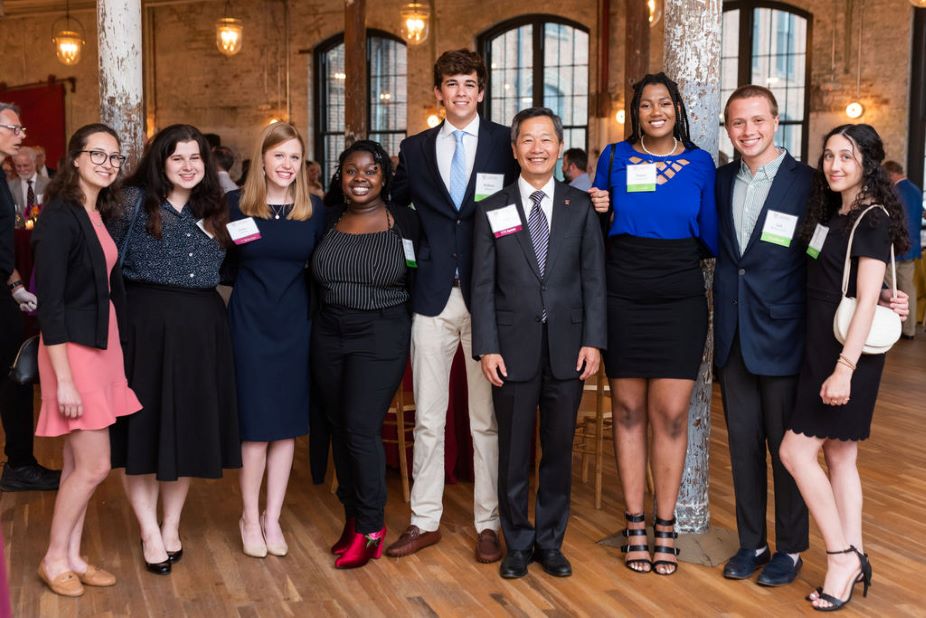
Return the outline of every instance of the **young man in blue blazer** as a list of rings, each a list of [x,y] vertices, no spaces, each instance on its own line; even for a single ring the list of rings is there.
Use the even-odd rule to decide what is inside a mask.
[[[498,450],[497,432],[490,387],[472,356],[472,338],[470,293],[473,227],[476,203],[517,179],[518,168],[511,154],[508,128],[480,117],[476,108],[484,98],[487,71],[479,54],[463,49],[443,53],[434,65],[434,94],[447,113],[441,125],[403,140],[390,198],[398,207],[413,204],[421,221],[422,235],[414,295],[411,352],[416,408],[410,526],[385,552],[394,558],[408,555],[439,541],[444,483],[444,435],[449,397],[449,377],[453,359],[459,345],[463,346],[466,368],[470,427],[474,451],[474,520],[477,537],[474,557],[481,562],[493,562],[502,558],[497,536],[499,525],[497,489]]]

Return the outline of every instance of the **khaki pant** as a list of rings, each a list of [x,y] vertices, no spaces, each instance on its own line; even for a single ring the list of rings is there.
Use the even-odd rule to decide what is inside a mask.
[[[910,313],[908,318],[903,322],[902,331],[903,335],[913,337],[916,331],[917,319],[917,292],[914,279],[915,262],[910,260],[896,261],[897,281],[897,289],[904,292],[909,296],[909,305]],[[886,285],[892,286],[892,274],[889,264],[886,273]]]
[[[414,482],[410,497],[412,513],[411,524],[425,531],[436,531],[440,524],[445,475],[444,458],[446,416],[449,400],[449,383],[451,367],[458,345],[462,343],[466,366],[470,427],[474,450],[474,522],[477,533],[486,529],[499,530],[497,485],[498,467],[498,451],[497,428],[492,401],[491,385],[482,374],[480,363],[472,358],[472,342],[471,319],[459,287],[454,287],[443,311],[437,316],[413,315],[411,352],[416,410],[416,422],[414,434],[413,469]]]

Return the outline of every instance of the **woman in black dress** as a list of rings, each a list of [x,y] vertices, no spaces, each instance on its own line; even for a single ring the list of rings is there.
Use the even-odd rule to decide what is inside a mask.
[[[826,135],[802,237],[809,243],[807,275],[807,338],[805,356],[799,378],[796,406],[780,449],[781,460],[798,484],[799,489],[823,535],[827,552],[827,571],[824,585],[809,596],[815,610],[834,611],[850,601],[855,584],[863,581],[865,595],[871,580],[871,568],[863,551],[861,523],[862,492],[856,461],[859,441],[868,437],[884,361],[884,354],[862,354],[863,345],[870,331],[892,245],[897,252],[904,251],[908,242],[901,208],[881,164],[885,153],[879,135],[867,124],[838,126]],[[847,296],[856,298],[858,303],[843,345],[833,335],[833,318],[842,296],[842,277],[851,228],[870,205],[883,205],[867,212],[856,229],[851,248],[851,266]],[[818,464],[818,453],[823,448],[828,472]]]
[[[125,351],[127,377],[144,408],[136,414],[118,421],[111,428],[112,466],[125,468],[125,488],[140,526],[143,556],[148,571],[166,575],[183,554],[179,527],[191,477],[220,478],[224,468],[240,467],[240,450],[231,341],[224,303],[215,290],[229,237],[226,228],[228,214],[208,142],[196,128],[188,125],[171,125],[155,134],[127,185],[124,216],[109,227],[119,250],[126,285],[128,324]],[[158,500],[162,502],[162,514],[158,517]]]
[[[326,199],[330,207],[328,230],[315,251],[312,262],[313,275],[320,288],[321,309],[312,329],[312,372],[332,428],[334,460],[339,484],[338,496],[345,509],[345,525],[340,540],[331,548],[337,568],[355,568],[381,556],[386,532],[383,513],[386,501],[385,458],[381,433],[386,412],[403,375],[409,353],[411,321],[409,304],[418,237],[418,219],[413,209],[388,207],[386,202],[392,171],[389,156],[378,143],[364,140],[356,142],[342,153]]]

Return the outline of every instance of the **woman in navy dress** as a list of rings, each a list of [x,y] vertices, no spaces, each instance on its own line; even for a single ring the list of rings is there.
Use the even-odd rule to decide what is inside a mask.
[[[276,123],[264,129],[252,159],[260,167],[252,172],[242,190],[228,194],[230,227],[235,247],[230,253],[228,266],[234,273],[234,286],[229,305],[230,324],[234,351],[243,467],[240,477],[244,513],[239,523],[245,555],[264,558],[269,553],[283,557],[288,550],[279,521],[293,459],[295,437],[309,433],[309,377],[310,295],[304,270],[324,229],[323,204],[309,193],[304,161],[304,142],[295,128],[286,123]],[[267,476],[266,510],[259,516],[259,495],[265,471]],[[235,231],[235,226],[254,225],[251,233]]]
[[[708,312],[700,258],[717,253],[717,219],[714,198],[715,169],[712,157],[690,140],[685,107],[676,84],[662,73],[646,76],[635,85],[631,108],[632,133],[626,141],[606,147],[599,160],[594,187],[610,191],[613,210],[607,224],[608,346],[604,361],[612,392],[616,452],[626,508],[626,565],[634,571],[670,575],[677,570],[674,510],[680,485],[687,446],[687,418],[690,396],[700,367],[707,332]],[[644,494],[647,448],[647,422],[653,429],[651,460],[655,486],[655,560],[651,560],[645,537]]]

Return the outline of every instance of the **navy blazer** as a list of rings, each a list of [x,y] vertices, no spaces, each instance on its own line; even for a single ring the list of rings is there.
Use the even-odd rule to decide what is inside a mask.
[[[15,207],[14,201],[4,174],[0,174],[0,278],[4,289],[6,289],[6,283],[15,267],[14,252],[15,243],[14,239]]]
[[[740,164],[739,159],[722,167],[717,172],[716,198],[719,218],[719,246],[714,279],[715,364],[722,368],[727,362],[734,339],[738,333],[742,356],[748,370],[754,375],[771,376],[798,375],[804,349],[805,327],[805,286],[806,246],[798,238],[813,181],[814,170],[786,153],[771,187],[745,251],[740,255],[738,238],[733,224],[732,207],[733,187]],[[800,217],[793,238],[788,248],[759,240],[769,209]]]
[[[415,313],[428,316],[437,316],[445,307],[458,271],[465,303],[470,307],[470,287],[472,262],[473,224],[476,207],[474,196],[477,173],[504,174],[504,187],[515,181],[519,173],[519,168],[513,156],[509,128],[481,117],[474,165],[461,208],[457,211],[439,172],[436,151],[436,140],[443,124],[403,140],[400,146],[399,163],[391,188],[391,202],[399,207],[413,205],[418,214],[422,229],[417,272],[412,307]]]
[[[509,185],[480,204],[475,223],[472,329],[472,356],[478,360],[483,354],[498,353],[504,357],[509,381],[525,381],[531,379],[541,370],[542,312],[546,308],[548,332],[548,356],[553,377],[559,380],[576,379],[579,375],[575,365],[581,346],[606,349],[606,291],[604,267],[604,246],[597,217],[587,193],[556,181],[546,267],[541,277],[530,235],[518,185]],[[506,207],[515,204],[521,220],[521,230],[498,238],[492,232],[486,212]]]

